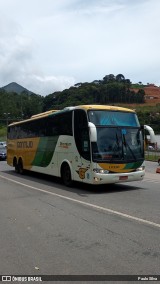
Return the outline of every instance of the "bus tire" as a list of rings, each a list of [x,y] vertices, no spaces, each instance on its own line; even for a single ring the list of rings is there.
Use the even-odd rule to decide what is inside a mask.
[[[20,158],[18,162],[18,172],[21,174],[25,173],[24,172],[23,166],[23,162],[21,158]]]
[[[15,169],[15,172],[18,173],[19,173],[18,164],[17,163],[17,159],[15,157],[13,160],[13,165]]]
[[[70,187],[73,185],[73,181],[71,175],[71,171],[69,165],[67,163],[63,163],[61,169],[61,177],[63,182],[65,186]]]

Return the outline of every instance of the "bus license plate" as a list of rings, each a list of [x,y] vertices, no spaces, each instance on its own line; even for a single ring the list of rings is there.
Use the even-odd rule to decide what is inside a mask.
[[[121,176],[120,175],[119,180],[122,180],[123,181],[128,179],[128,176]]]

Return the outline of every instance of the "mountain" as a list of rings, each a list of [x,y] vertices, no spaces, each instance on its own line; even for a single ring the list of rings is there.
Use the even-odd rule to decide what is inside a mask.
[[[22,86],[16,83],[17,82],[13,82],[1,88],[3,89],[7,92],[14,92],[20,94],[23,92],[28,92],[26,93],[30,94],[34,93],[28,90]]]

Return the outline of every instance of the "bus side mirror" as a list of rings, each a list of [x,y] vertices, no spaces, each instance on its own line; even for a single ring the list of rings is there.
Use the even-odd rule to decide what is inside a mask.
[[[144,125],[144,129],[148,131],[150,136],[150,142],[152,143],[156,143],[157,141],[156,142],[156,137],[154,131],[150,126],[146,125]]]
[[[90,138],[91,142],[97,142],[97,130],[95,125],[91,122],[89,122],[88,125],[90,134]]]

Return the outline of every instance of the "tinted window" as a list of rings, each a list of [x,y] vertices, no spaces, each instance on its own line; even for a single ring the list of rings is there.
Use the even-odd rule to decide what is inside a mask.
[[[33,120],[23,123],[8,127],[8,138],[11,139],[19,139],[23,138],[40,137],[47,136],[68,135],[72,135],[72,112],[68,112],[70,113],[59,114],[61,115],[56,115],[44,118]]]
[[[68,135],[72,136],[72,112],[67,112],[69,113],[65,113],[48,117],[46,123],[46,135],[49,136],[64,135]]]

